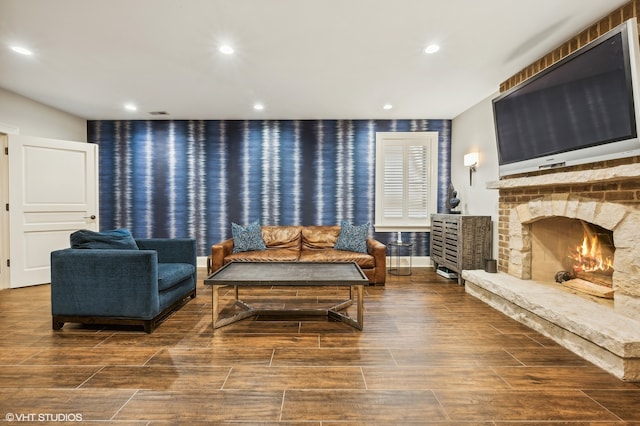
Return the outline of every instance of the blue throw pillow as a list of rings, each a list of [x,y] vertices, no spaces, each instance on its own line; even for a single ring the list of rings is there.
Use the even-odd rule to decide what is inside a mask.
[[[234,242],[233,253],[258,250],[266,250],[266,246],[262,237],[260,224],[257,221],[252,223],[245,228],[235,223],[232,223],[232,233]]]
[[[130,249],[137,250],[139,249],[134,239],[129,230],[122,228],[100,232],[88,230],[78,230],[70,235],[70,240],[71,248],[76,249]]]
[[[366,241],[369,229],[369,223],[357,226],[352,225],[346,221],[342,221],[340,233],[337,241],[334,247],[335,249],[340,250],[351,251],[363,253],[367,253],[367,248]]]

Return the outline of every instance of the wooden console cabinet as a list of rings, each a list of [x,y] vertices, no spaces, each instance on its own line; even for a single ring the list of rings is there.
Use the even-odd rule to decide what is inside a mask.
[[[484,269],[485,260],[491,258],[492,245],[491,216],[471,216],[456,214],[435,214],[431,216],[430,257],[436,269],[441,266],[457,273],[459,284],[465,284],[460,275],[462,270]]]

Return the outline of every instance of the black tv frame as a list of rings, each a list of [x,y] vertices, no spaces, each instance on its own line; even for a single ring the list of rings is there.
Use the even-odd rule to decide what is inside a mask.
[[[495,98],[492,102],[499,164],[499,174],[501,178],[509,175],[640,155],[640,142],[637,131],[640,115],[638,61],[640,57],[637,24],[636,18],[632,18],[569,55],[550,67]],[[558,88],[549,84],[573,84],[571,68],[577,69],[581,78],[588,74],[587,70],[576,68],[576,64],[590,58],[589,54],[619,35],[621,37],[624,66],[624,88],[616,87],[624,90],[624,102],[611,104],[621,96],[619,92],[614,99],[608,99],[610,109],[620,109],[625,116],[622,121],[628,120],[625,131],[602,139],[565,141],[557,137],[558,132],[570,133],[562,129],[546,128],[542,123],[553,122],[554,116],[560,117],[567,112],[553,109],[558,102],[544,104],[544,108],[536,108],[536,102],[540,107],[540,99],[547,95],[538,93],[541,89],[553,94]],[[528,126],[538,133],[535,138],[530,130],[527,136],[529,140],[505,139],[505,121],[504,111],[500,111],[504,104],[518,102],[518,97],[529,96],[533,93],[539,98],[530,107],[529,114],[551,114],[550,118],[532,116],[532,121],[526,115],[522,122],[517,122],[521,127]],[[568,105],[561,105],[562,108],[570,107],[572,102],[581,102],[577,95]],[[620,120],[620,113],[612,114],[611,120]],[[514,129],[513,121],[506,124]],[[592,122],[585,122],[583,126],[590,126]],[[581,123],[571,123],[580,127]],[[577,108],[585,107],[581,103]],[[583,117],[584,121],[590,117]]]

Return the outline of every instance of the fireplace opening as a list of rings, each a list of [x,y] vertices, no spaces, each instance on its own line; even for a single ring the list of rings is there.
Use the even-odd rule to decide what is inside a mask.
[[[613,239],[613,232],[595,224],[578,219],[562,217],[550,217],[531,223],[532,266],[531,271],[533,280],[558,282],[575,290],[596,296],[607,298],[613,298],[613,266],[615,247]]]
[[[580,278],[602,285],[612,287],[613,263],[613,256],[615,249],[613,242],[613,233],[597,225],[581,221],[584,232],[582,242],[573,249],[569,247],[570,252],[568,256],[574,276]]]

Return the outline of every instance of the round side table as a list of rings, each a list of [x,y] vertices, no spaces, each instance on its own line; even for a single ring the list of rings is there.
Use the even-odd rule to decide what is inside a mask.
[[[388,242],[389,249],[390,263],[389,274],[396,275],[412,275],[412,255],[414,243]],[[406,249],[408,256],[409,263],[408,266],[401,266],[401,256],[403,249]]]

